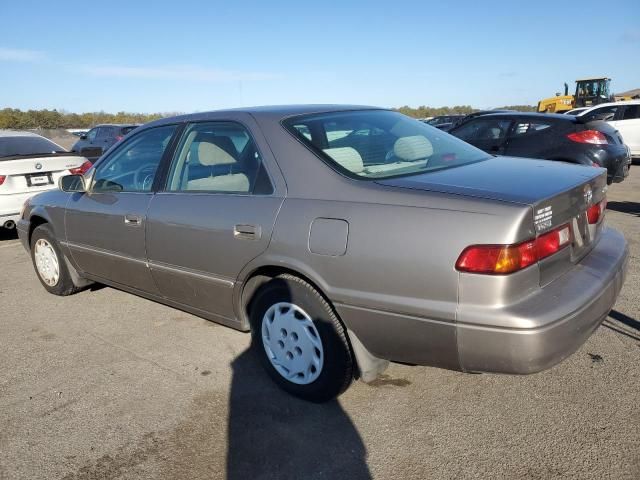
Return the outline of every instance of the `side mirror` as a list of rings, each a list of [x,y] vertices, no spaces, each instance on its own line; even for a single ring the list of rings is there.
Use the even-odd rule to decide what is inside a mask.
[[[88,138],[86,134],[81,134],[80,137],[80,139],[85,140]]]
[[[65,175],[59,179],[59,189],[64,192],[85,192],[86,190],[84,180],[84,176],[77,174],[75,175]]]

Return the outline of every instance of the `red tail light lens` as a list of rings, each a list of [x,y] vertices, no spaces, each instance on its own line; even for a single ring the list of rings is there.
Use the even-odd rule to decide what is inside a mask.
[[[603,133],[596,130],[585,130],[578,132],[572,133],[567,135],[568,138],[573,141],[578,143],[582,143],[600,145],[604,145],[608,144],[607,138]]]
[[[594,225],[592,224],[597,224],[602,216],[603,218],[606,207],[606,198],[600,202],[589,207],[587,211],[587,215],[588,223]]]
[[[531,240],[514,245],[477,245],[466,248],[459,257],[456,263],[456,270],[464,272],[487,274],[509,274],[523,269],[555,253],[568,246],[571,240],[570,226],[567,224]]]
[[[1,185],[5,182],[6,176],[2,175],[0,175],[0,185]]]
[[[80,167],[72,169],[69,170],[71,174],[76,175],[82,175],[88,171],[92,166],[92,163],[89,161],[85,161]]]

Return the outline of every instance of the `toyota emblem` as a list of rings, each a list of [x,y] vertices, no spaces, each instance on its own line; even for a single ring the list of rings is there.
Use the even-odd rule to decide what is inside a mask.
[[[42,168],[42,164],[40,163],[36,163],[35,166],[36,169],[39,170]]]

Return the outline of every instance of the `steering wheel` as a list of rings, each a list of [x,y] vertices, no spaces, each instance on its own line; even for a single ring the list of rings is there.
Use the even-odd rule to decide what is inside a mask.
[[[134,173],[134,183],[137,189],[145,191],[146,190],[150,190],[155,176],[155,173],[157,169],[157,165],[148,163],[140,166]]]

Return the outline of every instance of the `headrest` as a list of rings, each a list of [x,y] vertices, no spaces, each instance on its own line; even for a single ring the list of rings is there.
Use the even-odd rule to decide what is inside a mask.
[[[433,155],[433,147],[430,141],[421,135],[415,135],[413,136],[401,137],[394,143],[394,155],[404,161],[414,161],[428,158]]]
[[[358,152],[353,147],[341,147],[337,148],[329,148],[322,150],[340,165],[346,169],[354,173],[359,173],[364,170],[364,166],[362,158]]]
[[[203,135],[198,135],[194,141],[197,145],[197,159],[200,164],[206,166],[225,165],[229,165],[237,163],[235,156],[235,148],[230,138],[225,136]]]

